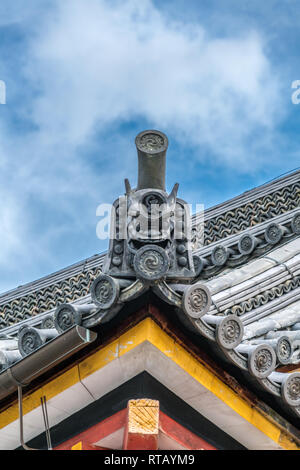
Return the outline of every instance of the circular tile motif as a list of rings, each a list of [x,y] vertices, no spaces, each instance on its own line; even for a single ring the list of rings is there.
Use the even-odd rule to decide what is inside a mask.
[[[268,376],[275,368],[276,364],[276,355],[272,347],[266,344],[261,344],[255,348],[250,355],[248,362],[249,370],[255,377],[260,378],[264,378]]]
[[[195,319],[201,318],[209,309],[211,305],[211,296],[209,291],[207,287],[199,283],[190,286],[185,290],[182,301],[183,309],[187,315]]]
[[[223,266],[226,262],[228,258],[228,253],[225,247],[218,245],[213,250],[211,256],[212,263],[216,266]]]
[[[255,239],[249,234],[245,234],[239,239],[238,246],[239,250],[241,254],[246,255],[251,254],[255,247]]]
[[[276,346],[276,350],[278,361],[282,364],[287,364],[289,361],[293,351],[292,344],[290,340],[287,336],[282,336],[278,341]]]
[[[146,153],[155,154],[164,151],[168,146],[168,140],[165,134],[159,131],[153,130],[144,131],[137,135],[135,142],[138,149]]]
[[[55,311],[54,319],[54,323],[56,328],[58,332],[62,333],[70,328],[74,325],[81,325],[81,314],[74,308],[69,304],[61,304]]]
[[[137,277],[138,277],[147,281],[152,281],[161,279],[165,277],[169,269],[170,261],[169,263],[169,258],[165,250],[158,246],[146,245],[138,250],[135,255],[133,264]]]
[[[216,333],[216,339],[219,345],[227,349],[232,349],[238,346],[243,338],[243,334],[244,330],[242,322],[239,318],[234,315],[229,315],[222,320],[217,326]]]
[[[19,334],[18,341],[18,346],[22,356],[24,357],[35,351],[37,349],[42,345],[42,342],[40,337],[37,331],[33,328],[28,327],[23,329],[22,330]]]
[[[282,384],[282,395],[284,400],[289,406],[293,406],[295,407],[300,405],[300,373],[298,372],[293,372],[295,373],[286,374],[287,377],[285,379]]]
[[[281,227],[277,224],[276,223],[273,223],[269,224],[265,231],[265,238],[268,243],[274,244],[278,243],[281,239],[283,235]]]
[[[96,278],[93,282],[91,288],[91,296],[93,300],[100,308],[104,310],[109,308],[116,302],[119,295],[119,284],[115,279],[110,276],[105,274],[102,274]]]

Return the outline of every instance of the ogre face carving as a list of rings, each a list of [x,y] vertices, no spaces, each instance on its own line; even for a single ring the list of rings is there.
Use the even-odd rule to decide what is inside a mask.
[[[148,243],[161,243],[171,239],[171,234],[174,228],[174,223],[175,201],[168,197],[165,192],[157,190],[141,190],[131,192],[128,198],[128,242],[133,245],[137,242]]]
[[[107,256],[104,271],[114,276],[127,277],[141,277],[149,281],[164,278],[189,278],[195,276],[190,244],[190,215],[188,206],[184,201],[177,198],[178,184],[176,183],[170,195],[164,190],[164,175],[160,173],[162,168],[165,168],[165,160],[167,145],[167,139],[165,135],[156,131],[147,131],[138,135],[136,139],[139,159],[139,180],[137,189],[131,189],[129,181],[125,179],[126,194],[115,202],[111,222],[113,236],[110,242],[109,252]]]

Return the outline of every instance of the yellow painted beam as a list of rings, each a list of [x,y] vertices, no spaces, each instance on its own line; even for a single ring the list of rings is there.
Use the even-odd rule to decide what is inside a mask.
[[[159,327],[151,318],[146,318],[115,340],[83,360],[77,365],[45,384],[38,390],[24,397],[24,414],[40,406],[40,397],[45,395],[48,400],[71,387],[84,378],[87,377],[116,359],[122,356],[144,342],[148,341],[201,384],[247,421],[285,449],[299,449],[296,443],[264,414],[255,408],[236,392],[227,385],[211,370],[203,364]],[[18,408],[16,402],[0,414],[0,429],[4,427],[18,418]]]

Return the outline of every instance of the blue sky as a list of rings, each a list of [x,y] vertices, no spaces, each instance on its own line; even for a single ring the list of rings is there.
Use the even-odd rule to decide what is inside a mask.
[[[0,0],[0,79],[6,82],[6,104],[0,106],[0,293],[33,280],[107,249],[107,242],[96,237],[96,208],[101,203],[109,203],[124,192],[123,181],[126,176],[135,186],[137,174],[137,161],[134,138],[142,129],[155,128],[168,134],[167,188],[179,181],[179,196],[192,204],[203,203],[206,208],[226,200],[300,166],[300,106],[292,103],[292,81],[300,79],[299,42],[300,5],[298,0],[260,2],[256,0],[151,0],[42,0]]]

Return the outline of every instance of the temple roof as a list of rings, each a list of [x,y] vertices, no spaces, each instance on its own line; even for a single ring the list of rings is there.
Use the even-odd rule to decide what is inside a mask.
[[[108,325],[128,303],[150,290],[162,301],[172,306],[186,328],[213,344],[224,359],[232,364],[260,388],[268,393],[294,416],[300,416],[300,212],[300,170],[246,192],[239,196],[204,211],[204,245],[200,245],[201,235],[198,225],[202,215],[192,215],[193,239],[193,253],[196,275],[190,280],[161,281],[150,285],[138,279],[124,283],[115,281],[112,286],[117,292],[111,306],[104,308],[97,300],[97,280],[101,274],[105,254],[96,255],[48,276],[0,295],[1,320],[0,355],[1,375],[14,364],[63,333],[67,329],[76,323],[90,329],[101,323]]]
[[[194,251],[198,254],[210,252],[209,244],[218,244],[219,240],[229,242],[235,238],[228,238],[257,225],[280,215],[289,214],[300,206],[300,170],[290,174],[245,192],[238,196],[208,209],[204,210],[204,248],[199,249],[197,240],[199,217],[202,221],[203,214],[192,216],[192,225],[194,233]],[[58,303],[74,301],[88,294],[91,283],[101,271],[105,254],[97,254],[47,276],[16,288],[0,295],[0,329],[3,329],[39,314],[55,309]]]

